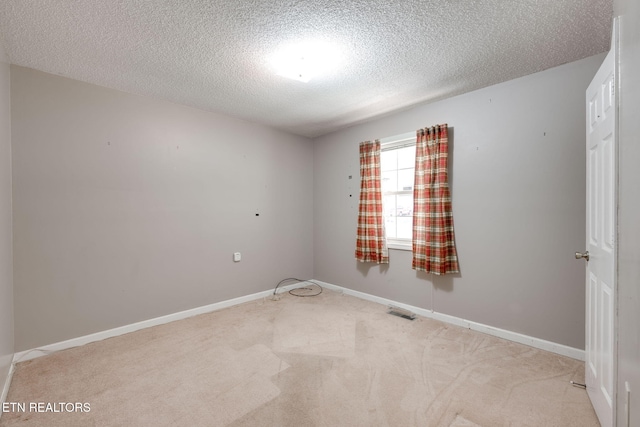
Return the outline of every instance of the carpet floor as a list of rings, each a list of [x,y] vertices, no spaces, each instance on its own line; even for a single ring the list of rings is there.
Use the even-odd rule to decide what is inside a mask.
[[[570,381],[584,382],[584,362],[419,316],[413,321],[387,314],[385,306],[324,289],[321,295],[304,298],[283,294],[279,300],[264,299],[111,338],[17,364],[6,402],[13,406],[0,417],[1,427],[26,426],[375,426],[493,427],[498,426],[599,426],[585,390],[570,386]]]

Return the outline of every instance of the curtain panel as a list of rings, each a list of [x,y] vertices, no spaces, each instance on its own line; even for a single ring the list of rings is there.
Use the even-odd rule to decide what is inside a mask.
[[[440,275],[451,273],[459,273],[458,259],[455,244],[451,198],[448,183],[448,129],[446,123],[417,131],[414,192],[413,231],[412,240],[413,252],[412,269]]]
[[[358,222],[356,248],[355,253],[356,259],[362,262],[389,263],[383,214],[381,184],[380,161],[380,140],[360,142],[360,188]]]

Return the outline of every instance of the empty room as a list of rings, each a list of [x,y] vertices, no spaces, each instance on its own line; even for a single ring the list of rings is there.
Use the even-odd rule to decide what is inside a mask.
[[[0,426],[597,426],[640,427],[640,143],[640,5],[636,0],[330,1],[141,1],[5,0],[0,7]]]

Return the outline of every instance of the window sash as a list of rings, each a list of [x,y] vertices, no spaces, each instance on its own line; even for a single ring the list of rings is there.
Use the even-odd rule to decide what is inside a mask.
[[[416,143],[416,136],[414,132],[403,134],[392,137],[381,139],[381,150],[382,152],[386,151],[397,150],[408,147],[415,147]],[[412,238],[387,237],[387,244],[388,248],[404,250],[412,250]],[[409,195],[413,197],[413,190],[395,190],[391,191],[382,191],[383,202],[386,196],[396,196]],[[394,219],[400,218],[413,220],[413,211],[410,216],[400,217],[394,215]],[[402,168],[398,169],[394,169],[395,171],[414,168]]]

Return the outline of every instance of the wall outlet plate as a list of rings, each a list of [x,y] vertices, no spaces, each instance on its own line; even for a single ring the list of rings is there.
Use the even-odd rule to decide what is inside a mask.
[[[234,262],[238,262],[241,261],[241,253],[239,252],[235,252],[233,255],[233,260]]]

